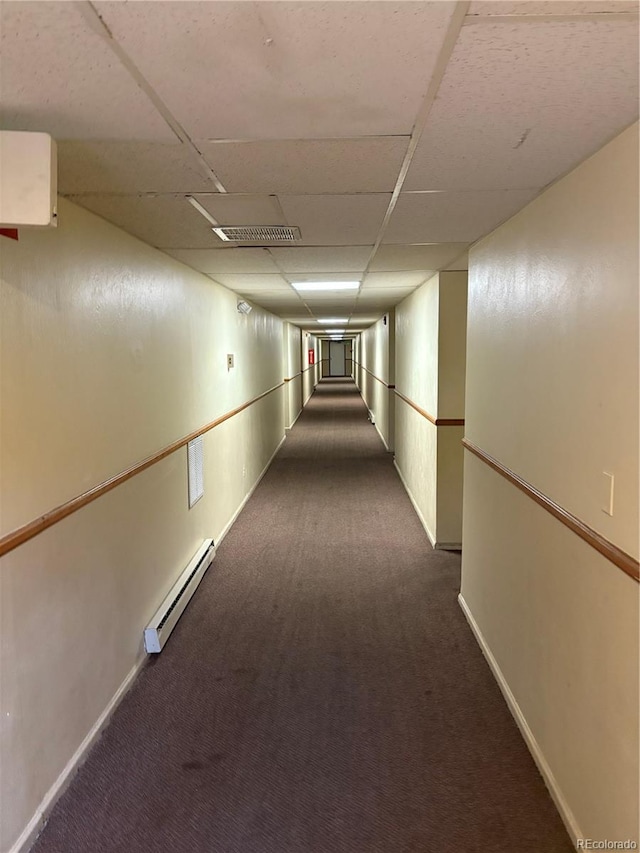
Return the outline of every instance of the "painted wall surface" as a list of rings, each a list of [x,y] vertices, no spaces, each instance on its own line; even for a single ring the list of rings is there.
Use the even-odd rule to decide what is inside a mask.
[[[439,274],[438,339],[438,397],[437,414],[438,418],[460,419],[464,417],[465,405],[466,351],[468,272],[443,272]]]
[[[438,381],[438,418],[451,419],[465,419],[465,405],[467,302],[468,272],[440,272],[439,277]],[[436,533],[438,545],[454,547],[462,542],[463,477],[464,453],[462,442],[464,426],[437,426],[437,492]]]
[[[302,409],[302,376],[301,372],[302,356],[301,344],[302,336],[300,328],[285,321],[283,325],[283,337],[285,376],[288,381],[285,390],[285,427],[290,429],[297,419]]]
[[[638,557],[638,126],[623,133],[476,246],[470,256],[466,435],[470,440],[618,546]],[[638,839],[638,706],[638,584],[470,453],[465,454],[464,541],[461,593],[536,743],[534,748],[555,782],[556,794],[574,834],[595,839]],[[603,512],[602,471],[615,474],[614,517]]]
[[[467,273],[463,271],[438,273],[396,307],[396,389],[433,418],[464,419],[466,312]],[[459,547],[462,540],[462,486],[463,454],[461,442],[463,428],[454,426],[436,426],[401,399],[397,397],[395,420],[396,424],[395,449],[397,467],[432,543],[435,547]]]
[[[396,387],[399,392],[435,418],[437,414],[438,396],[438,340],[439,282],[437,274],[420,287],[396,307]],[[396,404],[396,433],[395,456],[396,465],[432,544],[437,542],[437,427],[424,418],[399,397]]]
[[[1,526],[3,534],[79,494],[283,381],[282,321],[256,307],[248,317],[237,313],[235,294],[61,198],[57,230],[20,232],[20,242],[2,242]],[[0,570],[1,600],[1,849],[8,850],[36,813],[42,801],[127,676],[142,658],[142,629],[205,536],[219,540],[284,436],[284,392],[282,387],[204,436],[205,495],[190,511],[187,507],[187,450],[183,448],[2,558]],[[227,370],[226,354],[235,354],[235,368]]]
[[[302,385],[303,405],[306,405],[314,391],[321,377],[321,348],[319,339],[315,336],[309,333],[302,333],[301,340]],[[314,363],[310,365],[309,358],[309,352],[311,349],[314,353]]]
[[[359,356],[360,367],[357,375],[360,392],[387,450],[393,450],[395,445],[395,392],[386,386],[395,384],[395,309],[391,309],[386,316],[386,322],[383,318],[363,332],[360,337]]]
[[[321,378],[329,376],[329,340],[320,340],[321,360]]]

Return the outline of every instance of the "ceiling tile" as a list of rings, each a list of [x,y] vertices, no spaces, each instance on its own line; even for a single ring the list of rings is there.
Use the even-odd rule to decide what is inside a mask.
[[[405,288],[415,288],[424,282],[435,274],[435,270],[418,270],[416,271],[409,271],[368,273],[365,277],[362,287],[362,291],[374,291],[380,289]]]
[[[391,197],[391,194],[365,194],[361,195],[295,196],[278,196],[289,225],[299,226],[304,244],[331,246],[364,246],[374,243],[383,220]]]
[[[115,37],[193,139],[307,138],[409,134],[430,81],[455,3],[449,2],[322,3],[290,2],[268,3],[190,3],[185,17],[185,3],[142,3],[96,2],[97,7]]]
[[[377,312],[367,312],[357,311],[350,320],[347,327],[351,331],[354,326],[357,327],[374,322],[378,319],[379,315]]]
[[[371,272],[382,272],[406,270],[439,269],[455,260],[467,247],[469,243],[436,243],[425,245],[380,245],[370,266]]]
[[[314,283],[319,282],[323,283],[338,282],[350,282],[356,284],[360,284],[362,279],[362,274],[354,273],[308,273],[294,274],[288,273],[284,274],[285,278],[291,282],[302,283]],[[315,291],[304,291],[309,295],[315,293]],[[348,296],[350,291],[345,291],[343,295]],[[332,293],[339,294],[341,290],[336,290]],[[319,296],[323,291],[317,291]],[[327,292],[331,294],[332,290]]]
[[[287,298],[281,294],[277,296],[264,293],[257,294],[245,297],[250,301],[254,301],[269,307],[273,310],[285,310],[290,311],[296,308],[301,303],[295,297]]]
[[[528,190],[508,190],[504,191],[453,192],[420,194],[404,193],[400,195],[383,239],[383,243],[402,243],[462,241],[472,242],[487,233],[527,204],[538,193]]]
[[[286,273],[326,273],[363,272],[366,266],[374,245],[358,247],[334,246],[314,248],[310,247],[270,248],[271,254],[280,268]]]
[[[328,303],[344,306],[354,304],[356,300],[356,295],[347,295],[324,293],[310,295],[307,294],[302,297],[306,305],[319,307],[324,312],[326,312]]]
[[[391,288],[387,291],[379,289],[371,291],[362,291],[359,296],[357,305],[360,307],[365,307],[389,304],[395,300],[396,302],[404,298],[416,289],[414,288]]]
[[[579,15],[586,14],[638,12],[638,3],[627,0],[573,0],[516,0],[512,3],[507,0],[475,0],[471,4],[468,14],[472,16],[515,15]]]
[[[172,193],[192,193],[196,191],[213,191],[212,180],[207,177],[190,148],[180,143],[108,140],[95,141],[65,140],[58,143],[59,189],[61,194],[95,193],[99,192],[133,194],[141,192]]]
[[[355,303],[348,305],[318,306],[307,306],[314,318],[325,316],[333,315],[350,317],[355,308]],[[316,321],[314,319],[310,321],[310,325],[315,331],[319,332],[320,330]]]
[[[206,249],[184,250],[171,250],[166,253],[186,264],[206,274],[228,273],[232,274],[245,273],[255,274],[262,273],[279,273],[278,267],[274,263],[267,249],[263,248],[221,248],[210,250]]]
[[[228,192],[234,193],[250,192],[255,193],[304,194],[390,192],[394,189],[409,141],[409,137],[382,137],[375,138],[316,140],[280,140],[233,142],[197,142],[198,147]]]
[[[200,248],[220,246],[221,242],[213,232],[208,222],[182,197],[167,196],[149,197],[111,196],[103,195],[69,196],[69,199],[99,215],[133,235],[156,247],[165,248]]]
[[[276,301],[271,301],[261,296],[259,297],[251,298],[247,297],[248,302],[259,305],[277,316],[288,313],[295,309],[295,304],[284,300]]]
[[[215,193],[211,195],[194,195],[197,201],[222,225],[287,225],[286,220],[275,198],[267,195],[240,195]]]
[[[467,271],[469,267],[469,251],[465,251],[460,255],[452,262],[443,267],[444,270],[451,271]]]
[[[281,293],[292,294],[292,289],[289,283],[281,276],[277,274],[218,274],[210,276],[220,284],[233,290],[240,290],[248,292],[265,292],[272,293],[277,291]]]
[[[57,139],[176,139],[173,133],[147,97],[117,59],[103,38],[92,30],[79,10],[84,4],[61,2],[1,2],[0,7],[0,49],[2,56],[2,127],[7,130],[46,131]]]
[[[637,20],[618,20],[521,23],[494,23],[463,28],[406,178],[403,190],[540,188],[571,169],[638,118],[638,25]]]
[[[294,296],[288,296],[284,291],[266,291],[262,290],[252,291],[243,289],[239,289],[235,291],[246,299],[276,305],[286,305],[288,311],[294,307],[301,304],[301,300]]]

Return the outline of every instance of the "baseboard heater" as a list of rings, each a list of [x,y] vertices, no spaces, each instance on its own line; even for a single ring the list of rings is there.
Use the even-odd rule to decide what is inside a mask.
[[[159,653],[163,647],[176,624],[197,588],[204,574],[215,556],[215,548],[213,539],[206,539],[196,553],[165,598],[149,624],[144,631],[144,639],[145,651],[149,654]]]

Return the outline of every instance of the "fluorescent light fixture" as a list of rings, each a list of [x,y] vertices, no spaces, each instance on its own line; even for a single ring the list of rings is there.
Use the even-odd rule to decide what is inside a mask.
[[[343,324],[347,324],[349,319],[337,318],[324,318],[322,319],[317,319],[317,322],[324,325]]]
[[[305,282],[291,282],[293,288],[300,292],[309,291],[328,291],[357,290],[360,286],[360,281],[317,281],[311,282],[307,281]]]
[[[326,334],[335,336],[337,335],[341,337],[343,336],[344,332],[344,330],[340,329],[328,329],[324,330]]]

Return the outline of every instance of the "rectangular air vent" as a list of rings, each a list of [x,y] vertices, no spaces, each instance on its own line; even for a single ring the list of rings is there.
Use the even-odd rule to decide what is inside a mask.
[[[201,436],[189,442],[187,447],[188,467],[189,508],[193,507],[200,499],[203,495],[204,491],[203,472],[203,440]]]
[[[279,226],[220,226],[212,229],[221,239],[226,241],[259,243],[268,242],[294,242],[302,240],[299,227]]]

